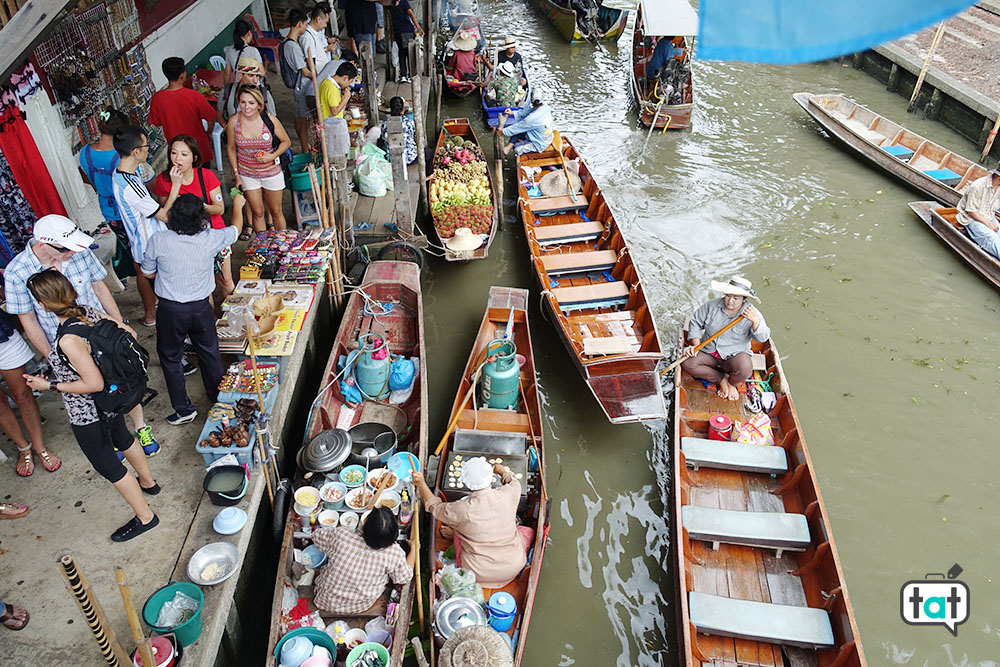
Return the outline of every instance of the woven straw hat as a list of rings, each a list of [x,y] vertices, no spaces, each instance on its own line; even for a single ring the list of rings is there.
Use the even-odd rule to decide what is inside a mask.
[[[750,298],[760,303],[760,301],[752,287],[752,282],[740,276],[732,276],[727,284],[725,283],[713,280],[711,283],[712,290],[723,294],[738,295]]]
[[[474,34],[470,31],[464,31],[457,34],[452,40],[452,44],[455,50],[462,51],[474,51],[478,42]]]
[[[513,667],[513,659],[510,648],[498,632],[489,626],[478,625],[463,627],[454,632],[442,646],[439,659],[441,667]]]
[[[483,241],[481,236],[472,234],[471,228],[465,227],[461,227],[455,230],[454,236],[445,243],[446,249],[456,252],[464,252],[476,250],[482,245]]]
[[[239,58],[236,70],[241,73],[260,74],[264,74],[264,66],[262,62],[255,58],[247,56]]]
[[[543,196],[551,197],[556,196],[569,196],[571,193],[567,185],[566,173],[562,170],[547,172],[540,180],[538,184],[540,190]],[[582,187],[582,181],[574,169],[567,169],[569,176],[569,182],[573,189],[573,192],[580,192]]]
[[[511,36],[506,36],[501,48],[505,50],[509,48],[517,48],[517,42],[515,38]]]

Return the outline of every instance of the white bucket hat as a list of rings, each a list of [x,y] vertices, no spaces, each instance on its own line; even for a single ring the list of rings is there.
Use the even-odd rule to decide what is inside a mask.
[[[462,51],[472,51],[476,48],[478,41],[472,32],[468,31],[464,31],[459,33],[452,39],[452,43],[455,50]]]
[[[712,290],[723,294],[738,295],[750,298],[760,303],[760,301],[752,287],[752,282],[740,276],[732,276],[727,284],[725,283],[713,280],[711,283]]]
[[[471,229],[467,227],[461,227],[455,230],[454,236],[445,243],[446,249],[456,252],[464,252],[476,250],[482,245],[483,239],[478,235],[472,234]]]
[[[460,474],[460,480],[469,490],[473,491],[485,489],[491,486],[493,479],[493,466],[489,464],[484,457],[476,457],[466,461]]]
[[[509,61],[505,61],[499,65],[498,64],[497,70],[499,74],[509,77],[514,76],[516,70],[513,64]]]

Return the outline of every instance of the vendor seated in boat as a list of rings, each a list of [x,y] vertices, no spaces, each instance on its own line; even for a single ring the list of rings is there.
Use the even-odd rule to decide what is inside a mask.
[[[680,367],[695,378],[717,384],[719,396],[735,402],[740,397],[739,385],[749,379],[753,371],[750,344],[752,339],[764,343],[770,336],[770,331],[761,313],[747,302],[748,298],[760,302],[749,280],[739,276],[733,276],[727,284],[712,280],[711,285],[713,291],[723,293],[723,297],[707,301],[698,308],[691,317],[688,331],[689,343],[682,355],[685,360]],[[712,336],[741,316],[742,320],[716,338],[699,351],[693,351],[702,341]]]
[[[433,494],[420,472],[413,472],[413,478],[427,511],[449,530],[442,530],[442,537],[453,536],[457,565],[474,573],[479,584],[485,588],[499,589],[511,582],[525,566],[527,549],[533,540],[533,529],[516,525],[516,514],[521,494],[521,484],[509,469],[499,464],[492,466],[482,456],[468,460],[462,468],[459,479],[471,492],[469,496],[453,502],[448,502]],[[501,487],[491,488],[494,474],[501,476]]]
[[[412,578],[416,552],[412,547],[407,554],[397,542],[399,528],[397,519],[389,508],[381,507],[372,510],[360,531],[342,526],[323,527],[313,533],[313,542],[329,559],[327,564],[319,570],[315,583],[314,604],[321,610],[333,615],[356,615],[369,609],[382,597],[388,584],[405,585]]]
[[[963,189],[963,194],[957,205],[958,213],[956,220],[959,224],[963,225],[970,238],[993,257],[1000,259],[1000,229],[995,214],[1000,205],[1000,166],[990,174],[979,178]]]
[[[676,58],[682,61],[685,53],[684,44],[684,40],[683,36],[673,37],[660,37],[652,53],[646,61],[646,69],[645,76],[648,81],[654,81],[658,76],[661,69],[663,69],[671,58]]]
[[[543,152],[551,145],[554,138],[552,127],[552,114],[550,109],[542,100],[538,91],[533,89],[531,106],[527,106],[515,112],[510,109],[505,109],[502,115],[505,117],[513,115],[513,123],[496,129],[511,140],[502,148],[504,157],[513,149],[516,155],[535,152]]]
[[[509,62],[503,62],[496,68],[496,72],[487,85],[485,97],[487,104],[494,107],[503,106],[509,107],[518,106],[526,93],[521,87],[523,79],[517,75],[513,65]]]
[[[477,39],[471,31],[463,31],[455,36],[452,41],[454,52],[447,64],[447,71],[448,75],[460,81],[473,81],[477,79],[476,62],[477,57],[475,51],[478,45]]]

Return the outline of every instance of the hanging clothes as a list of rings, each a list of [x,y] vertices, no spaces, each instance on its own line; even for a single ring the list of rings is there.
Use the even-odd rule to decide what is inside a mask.
[[[36,217],[31,207],[25,198],[12,172],[4,154],[0,151],[0,235],[0,261],[5,266],[13,256],[23,250],[31,236]]]
[[[8,106],[0,118],[0,150],[6,156],[10,171],[37,217],[51,214],[68,215],[30,131],[19,108],[15,106]]]

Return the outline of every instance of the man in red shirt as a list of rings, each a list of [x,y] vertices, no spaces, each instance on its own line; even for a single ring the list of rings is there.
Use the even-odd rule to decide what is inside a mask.
[[[207,121],[210,129],[215,121],[216,112],[204,97],[193,89],[184,87],[184,83],[187,78],[185,64],[181,57],[169,57],[162,62],[162,70],[168,81],[167,87],[155,93],[150,100],[149,124],[163,127],[165,137],[168,142],[175,136],[184,134],[194,137],[197,142],[201,155],[207,157],[213,154],[210,139],[201,121]],[[203,166],[210,169],[210,162],[206,160]]]

